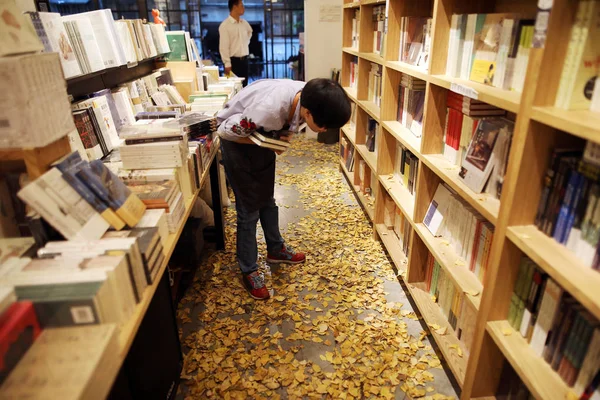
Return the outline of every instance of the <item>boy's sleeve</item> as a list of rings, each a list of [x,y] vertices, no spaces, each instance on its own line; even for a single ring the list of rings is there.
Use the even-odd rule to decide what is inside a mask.
[[[222,122],[219,126],[217,131],[220,137],[225,140],[234,141],[238,139],[250,136],[251,134],[256,128],[252,129],[251,125],[248,121],[242,122],[244,118],[242,114],[238,113],[230,116]]]

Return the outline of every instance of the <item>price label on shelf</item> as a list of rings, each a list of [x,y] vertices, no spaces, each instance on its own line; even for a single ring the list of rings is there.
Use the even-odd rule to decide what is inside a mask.
[[[476,100],[478,99],[478,92],[472,88],[459,84],[456,83],[452,83],[450,89],[450,90],[454,92],[470,98]]]

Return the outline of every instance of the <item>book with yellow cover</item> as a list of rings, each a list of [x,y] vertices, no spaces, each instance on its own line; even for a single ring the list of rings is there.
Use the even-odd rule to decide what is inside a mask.
[[[470,80],[480,83],[491,85],[496,71],[497,66],[496,61],[499,50],[503,23],[505,19],[513,17],[513,14],[486,14],[482,25],[477,24],[473,44],[474,52],[472,65],[470,73]]]

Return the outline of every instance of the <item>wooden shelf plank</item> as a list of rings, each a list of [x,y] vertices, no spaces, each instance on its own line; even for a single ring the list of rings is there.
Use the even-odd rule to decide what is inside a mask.
[[[374,102],[370,101],[362,100],[360,100],[357,102],[361,107],[365,111],[374,119],[379,123],[380,121],[380,107],[375,104]]]
[[[429,168],[433,170],[436,174],[454,190],[466,201],[490,222],[496,226],[500,205],[500,201],[492,196],[485,194],[476,194],[462,182],[458,175],[459,168],[452,164],[441,155],[438,154],[434,155],[423,155],[422,159]]]
[[[514,369],[536,398],[547,400],[562,400],[567,399],[569,390],[567,386],[560,377],[550,366],[544,359],[536,355],[523,337],[511,327],[508,321],[493,321],[488,323],[486,330],[503,353]],[[504,332],[511,332],[511,335],[505,335]]]
[[[425,81],[429,81],[430,74],[424,69],[404,62],[398,61],[387,61],[385,65],[389,68],[412,76]]]
[[[354,147],[356,144],[356,129],[349,124],[348,124],[343,127],[342,126],[342,131],[352,144]]]
[[[357,98],[357,89],[355,88],[348,87],[344,87],[344,89],[346,92],[346,93],[350,99],[351,100],[356,103],[358,103]]]
[[[389,132],[408,149],[412,153],[417,157],[421,158],[421,138],[416,137],[412,132],[398,121],[382,121],[382,126]]]
[[[414,225],[414,216],[415,198],[401,182],[399,182],[392,173],[391,175],[378,175],[379,180],[389,194],[408,220]]]
[[[119,340],[120,353],[122,362],[124,362],[142,321],[144,317],[162,276],[169,262],[171,256],[192,210],[197,197],[200,191],[196,191],[196,193],[189,199],[185,202],[185,213],[181,223],[176,232],[170,234],[167,239],[163,250],[165,257],[162,265],[161,265],[155,280],[144,292],[141,300],[137,305],[133,314],[127,322],[120,327]],[[213,163],[220,143],[216,140],[211,147],[211,155],[208,165]],[[209,167],[203,173],[201,181],[203,183],[206,179],[209,173]]]
[[[358,151],[360,155],[365,161],[366,162],[373,173],[376,173],[377,169],[377,157],[375,153],[376,152],[369,152],[365,144],[360,144],[355,146]]]
[[[344,52],[355,56],[359,56],[359,53],[357,49],[350,47],[343,47],[342,50]]]
[[[386,0],[366,0],[361,2],[362,5],[368,5],[385,4],[386,2]]]
[[[347,170],[342,159],[340,157],[340,164],[343,171],[350,185],[356,194],[362,206],[366,212],[370,220],[373,221],[374,217],[374,208],[369,202],[365,195],[361,192],[358,185],[353,185],[353,179],[350,174],[352,173]]]
[[[342,6],[345,8],[356,8],[360,7],[361,2],[353,2],[351,3],[346,3]]]
[[[430,329],[430,331],[455,377],[460,387],[463,387],[466,371],[468,358],[465,346],[457,337],[449,323],[442,313],[438,305],[434,302],[422,283],[414,284],[406,283],[410,293],[427,325],[431,325],[436,324],[441,327],[446,327],[446,332],[443,336]],[[457,352],[458,347],[462,352],[462,358]]]
[[[443,238],[437,238],[432,235],[423,223],[417,223],[414,228],[418,235],[441,266],[451,278],[456,286],[458,286],[476,310],[479,310],[483,287],[482,283],[478,279],[469,269],[465,264],[465,260],[458,256]]]
[[[552,107],[533,107],[532,112],[532,119],[562,131],[566,132],[584,139],[600,142],[600,113],[592,112],[588,110],[568,110]]]
[[[406,272],[408,260],[402,249],[402,245],[393,230],[388,229],[384,224],[376,224],[375,226],[378,233],[380,239],[395,265],[399,273]]]
[[[514,113],[519,112],[521,93],[513,91],[505,90],[494,87],[470,81],[451,77],[444,75],[430,75],[428,80],[432,83],[450,89],[453,83],[467,87],[475,90],[478,94],[477,98],[479,100]]]
[[[591,312],[596,318],[600,318],[600,297],[598,293],[600,286],[600,272],[587,267],[576,257],[574,253],[539,230],[533,224],[524,226],[515,226],[507,228],[507,237],[520,249],[555,280],[558,284],[566,290]]]
[[[384,59],[380,54],[372,52],[371,53],[367,52],[360,52],[360,57],[371,62],[378,63],[376,64],[384,65],[385,63]]]

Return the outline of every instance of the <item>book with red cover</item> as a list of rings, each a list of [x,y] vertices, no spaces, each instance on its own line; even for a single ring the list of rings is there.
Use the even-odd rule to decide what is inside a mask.
[[[0,384],[4,381],[41,332],[40,326],[37,319],[32,302],[26,301],[14,302],[0,317]]]

